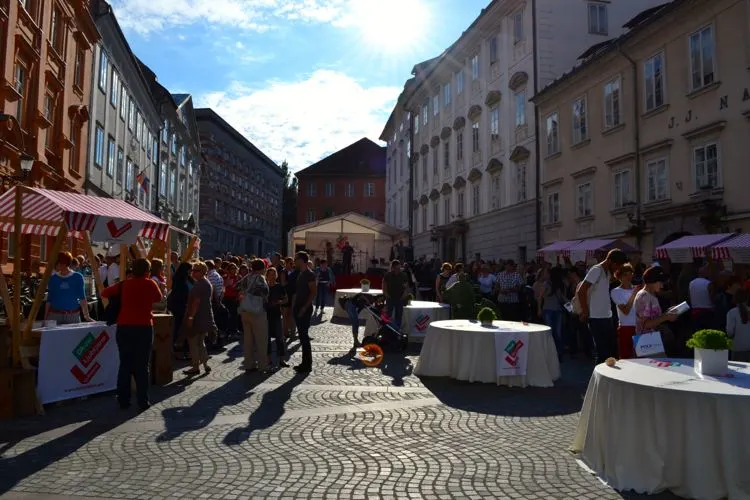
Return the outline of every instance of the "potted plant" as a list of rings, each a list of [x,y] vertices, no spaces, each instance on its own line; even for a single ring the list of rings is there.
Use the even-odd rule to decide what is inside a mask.
[[[370,291],[370,281],[367,279],[362,279],[360,282],[362,292],[366,292],[365,293]]]
[[[728,352],[732,345],[732,341],[723,331],[711,329],[706,329],[695,332],[685,345],[694,349],[694,368],[696,372],[702,375],[725,375],[728,370]]]
[[[477,318],[480,322],[483,327],[492,327],[493,323],[497,318],[495,313],[490,307],[486,307],[481,309],[477,315]]]

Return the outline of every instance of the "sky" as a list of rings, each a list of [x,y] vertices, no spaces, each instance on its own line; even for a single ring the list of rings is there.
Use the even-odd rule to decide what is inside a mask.
[[[287,160],[293,171],[299,170],[364,137],[377,141],[398,97],[415,64],[438,55],[459,37],[490,0],[110,0],[133,51],[154,70],[162,84],[172,92],[192,94],[196,107],[210,107],[277,163]]]

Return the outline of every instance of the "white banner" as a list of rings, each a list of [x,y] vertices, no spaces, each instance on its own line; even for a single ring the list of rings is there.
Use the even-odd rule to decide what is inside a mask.
[[[432,306],[418,306],[412,305],[406,307],[404,313],[406,324],[406,332],[410,339],[422,339],[426,336],[428,328],[431,322],[446,320],[450,319],[450,310],[448,307]]]
[[[129,221],[125,219],[114,218],[99,216],[91,234],[92,240],[98,242],[108,242],[112,244],[125,244],[130,245],[136,242],[144,223],[137,221]]]
[[[527,368],[529,341],[529,336],[528,332],[522,331],[500,331],[495,333],[496,361],[497,367],[496,369],[498,377],[507,376],[525,376]]]
[[[38,389],[40,400],[44,404],[113,390],[116,388],[119,359],[116,343],[116,325],[108,326],[102,322],[73,325],[64,325],[59,327],[41,330],[41,339],[38,378]]]

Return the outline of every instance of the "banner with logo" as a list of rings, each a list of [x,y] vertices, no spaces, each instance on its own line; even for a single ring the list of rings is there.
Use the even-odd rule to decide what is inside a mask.
[[[144,223],[137,221],[130,221],[123,219],[99,216],[93,229],[91,235],[93,241],[105,241],[114,244],[125,244],[130,245],[136,242]]]
[[[520,331],[500,331],[495,333],[497,376],[525,376],[527,368],[528,354],[529,336],[528,332]]]
[[[656,331],[633,336],[634,351],[637,358],[652,357],[666,357],[665,349],[663,343],[662,337],[660,332]]]
[[[405,308],[406,332],[410,339],[420,341],[426,336],[429,326],[432,322],[450,319],[450,310],[448,307],[436,306],[430,306],[410,305]]]
[[[114,390],[116,386],[119,360],[115,337],[116,333],[116,325],[108,326],[102,322],[63,326],[41,330],[41,339],[38,378],[38,391],[40,400],[44,404]]]

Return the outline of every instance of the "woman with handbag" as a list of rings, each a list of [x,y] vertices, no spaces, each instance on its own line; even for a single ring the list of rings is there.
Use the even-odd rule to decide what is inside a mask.
[[[203,364],[206,375],[212,370],[208,365],[208,354],[205,342],[208,334],[216,330],[212,306],[213,287],[207,278],[208,268],[204,262],[195,262],[192,267],[192,275],[194,283],[188,297],[188,304],[185,318],[183,322],[183,328],[187,337],[192,361],[192,368],[184,372],[188,376],[196,375],[200,373],[199,365]]]
[[[241,296],[239,308],[244,332],[244,358],[243,369],[251,373],[259,370],[267,371],[269,367],[267,351],[268,339],[268,321],[265,308],[265,304],[269,294],[269,288],[263,273],[266,269],[263,261],[255,258],[250,265],[250,273],[237,283],[237,289]]]

